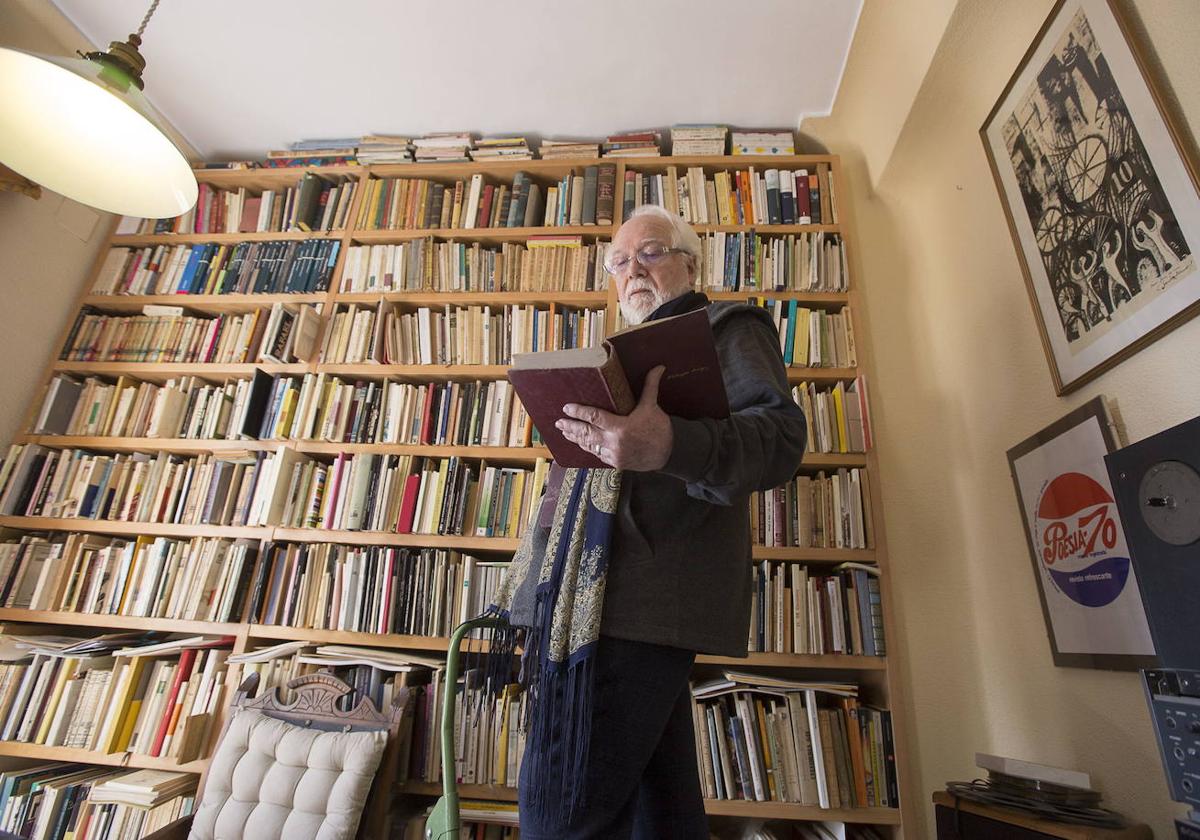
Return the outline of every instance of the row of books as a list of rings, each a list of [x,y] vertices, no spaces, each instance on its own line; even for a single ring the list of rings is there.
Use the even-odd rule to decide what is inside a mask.
[[[899,807],[890,712],[862,704],[857,698],[857,687],[851,684],[805,683],[727,674],[727,678],[693,686],[692,695],[698,759],[705,796],[715,799],[788,802],[826,808]]]
[[[378,306],[353,304],[337,305],[327,330],[320,359],[323,364],[374,363],[385,365],[510,365],[514,354],[564,348],[567,341],[584,342],[586,347],[598,344],[604,337],[605,309],[565,310],[561,308],[547,309],[533,304],[498,307],[474,305],[468,306],[420,307],[413,311],[402,311],[396,301],[384,300]]]
[[[830,474],[820,471],[813,475],[799,474],[782,486],[752,493],[750,499],[751,537],[754,544],[773,547],[796,547],[866,549],[875,547],[868,472],[861,468],[839,468]]]
[[[606,156],[660,156],[665,149],[661,133],[656,130],[620,132],[608,135],[602,144],[594,140],[574,139],[543,139],[535,146],[521,135],[477,139],[468,131],[439,132],[416,138],[406,135],[371,134],[356,138],[339,138],[297,141],[284,150],[269,151],[266,166],[315,165],[322,162],[401,163],[414,160],[447,162],[488,159],[497,157],[523,159],[536,156],[545,159],[568,157],[596,158],[602,146]],[[750,129],[729,131],[728,126],[717,124],[677,124],[670,129],[671,155],[724,155],[728,137],[730,153],[736,155],[795,155],[794,135],[790,130]],[[226,167],[259,165],[247,161],[220,165]]]
[[[323,372],[293,376],[270,374],[258,368],[252,378],[234,378],[217,385],[193,376],[170,379],[161,385],[122,375],[112,385],[95,376],[81,382],[61,373],[52,379],[32,428],[33,434],[201,440],[281,440],[479,446],[527,446],[534,443],[528,417],[507,380],[418,384],[392,380],[349,380]]]
[[[2,640],[28,655],[0,666],[0,736],[4,740],[93,750],[104,753],[126,752],[187,762],[207,754],[215,717],[223,706],[227,674],[226,659],[233,639],[208,639],[200,637],[158,643],[142,634],[114,634],[85,641],[76,638],[13,635],[11,625]]]
[[[753,591],[749,645],[751,651],[793,654],[834,654],[884,656],[886,651],[877,567],[866,564],[848,563],[839,565],[832,574],[819,574],[799,564],[762,561],[752,569]]]
[[[339,290],[350,293],[397,291],[479,292],[538,291],[601,291],[608,288],[608,275],[604,268],[605,257],[610,244],[606,242],[587,243],[579,236],[530,237],[525,243],[505,243],[498,247],[489,247],[480,243],[442,242],[426,239],[394,244],[350,247],[344,264]]]
[[[84,306],[76,317],[60,355],[60,360],[81,362],[198,363],[227,364],[260,361],[287,362],[311,358],[320,327],[319,308],[309,305],[295,305],[276,302],[269,309],[257,308],[245,313],[226,313],[210,316],[187,314],[182,306],[145,305],[142,315],[110,315]]]
[[[546,226],[612,225],[614,218],[614,198],[616,183],[616,167],[612,165],[585,166],[583,174],[567,174],[546,189],[545,216],[543,221]]]
[[[199,525],[270,525],[264,518],[265,499],[273,489],[270,472],[262,470],[265,453],[226,452],[185,457],[164,452],[100,454],[78,449],[53,450],[31,444],[12,447],[2,469],[7,472],[10,460],[15,464],[0,495],[0,514],[111,521]]]
[[[808,291],[841,292],[847,289],[846,261],[843,241],[837,233],[813,232],[776,237],[756,235],[753,231],[729,232],[716,231],[702,237],[701,259],[697,274],[701,287],[716,291]]]
[[[834,311],[803,307],[795,300],[749,296],[747,302],[765,308],[775,322],[779,337],[781,352],[785,365],[799,367],[821,367],[852,368],[857,366],[857,354],[850,308],[846,305]]]
[[[257,541],[199,537],[189,540],[143,536],[132,538],[81,533],[43,535],[26,533],[0,544],[0,604],[9,608],[220,622],[241,620],[258,551]]]
[[[127,216],[121,219],[116,230],[116,235],[195,234],[332,230],[344,228],[358,183],[357,178],[305,172],[294,187],[252,194],[246,187],[228,190],[200,182],[197,202],[192,209],[177,217],[164,219],[145,219]]]
[[[253,242],[233,244],[161,245],[136,249],[111,248],[90,291],[94,295],[252,294],[316,293],[328,290],[341,245],[337,239],[313,239],[301,241]]]
[[[275,488],[260,495],[269,500],[260,511],[252,507],[250,524],[277,525],[284,527],[423,534],[461,535],[485,537],[516,537],[521,535],[544,485],[549,463],[540,458],[533,469],[491,466],[485,460],[475,464],[461,459],[373,453],[337,454],[331,464],[307,457],[287,447],[268,456],[269,468],[261,485]]]
[[[803,409],[808,429],[807,449],[811,452],[830,453],[864,453],[871,445],[869,410],[865,379],[860,374],[852,383],[839,382],[823,390],[811,382],[800,383],[792,389],[793,400]]]
[[[219,452],[190,456],[156,453],[97,454],[77,449],[51,450],[35,444],[13,445],[0,469],[0,515],[30,516],[189,525],[268,526],[509,537],[519,535],[544,482],[546,463],[540,460],[534,470],[462,462],[459,458],[439,459],[402,455],[336,454],[331,464],[308,457],[287,446],[273,452]]]
[[[276,543],[268,546],[255,576],[248,620],[254,623],[302,628],[439,637],[448,637],[459,623],[482,613],[489,606],[508,562],[485,561],[451,550],[329,544]]]
[[[635,208],[647,203],[661,206],[692,224],[725,225],[836,224],[836,209],[833,203],[831,172],[828,163],[818,163],[811,169],[788,170],[770,169],[759,171],[754,166],[737,170],[718,170],[708,175],[703,167],[690,167],[681,175],[675,166],[667,166],[664,172],[656,173],[626,169],[623,190],[623,218],[628,218]]]
[[[0,771],[0,829],[29,840],[137,840],[191,814],[195,806],[197,779],[193,774],[154,770],[129,770],[80,764],[52,763]]]
[[[507,380],[416,384],[396,381],[350,381],[322,373],[293,377],[275,377],[266,409],[259,426],[240,427],[261,439],[314,440],[350,443],[383,443],[470,446],[530,446],[533,442],[529,419]]]

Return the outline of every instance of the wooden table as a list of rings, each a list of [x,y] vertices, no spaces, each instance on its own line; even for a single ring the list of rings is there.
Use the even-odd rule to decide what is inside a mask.
[[[1131,825],[1122,829],[1106,829],[1045,820],[1021,811],[982,804],[964,799],[957,799],[947,791],[938,791],[933,794],[938,840],[1044,840],[1051,837],[1060,840],[1153,840],[1152,830],[1145,824]],[[959,814],[955,814],[957,800]]]

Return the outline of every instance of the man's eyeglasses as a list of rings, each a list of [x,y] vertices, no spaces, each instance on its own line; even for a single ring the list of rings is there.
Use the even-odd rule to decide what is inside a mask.
[[[604,263],[605,270],[611,275],[620,275],[628,268],[634,259],[644,266],[651,267],[659,264],[672,254],[683,254],[688,252],[683,249],[668,247],[659,243],[650,243],[640,248],[633,254],[614,252],[608,254]]]

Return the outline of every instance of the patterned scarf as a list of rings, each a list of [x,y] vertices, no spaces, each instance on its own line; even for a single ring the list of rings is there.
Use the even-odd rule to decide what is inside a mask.
[[[554,501],[552,518],[540,516],[530,524],[487,612],[514,620],[525,631],[520,680],[527,692],[528,738],[528,801],[541,814],[556,804],[570,814],[582,801],[591,726],[595,653],[600,631],[607,569],[621,481],[620,470],[563,468],[553,465],[548,487],[557,489],[557,500],[549,493],[542,502],[546,509]],[[490,649],[493,669],[512,660],[503,655],[515,647],[515,632],[493,633]],[[533,585],[533,621],[526,624],[527,616],[513,614],[524,590]],[[557,740],[562,750],[562,765],[551,761],[551,744]]]

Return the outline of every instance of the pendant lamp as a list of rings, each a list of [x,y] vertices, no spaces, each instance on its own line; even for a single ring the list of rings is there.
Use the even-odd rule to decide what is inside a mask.
[[[142,33],[160,0],[154,0],[137,32],[125,42],[112,42],[107,52],[79,53],[80,58],[44,56],[9,48],[0,48],[0,161],[26,178],[79,202],[105,211],[144,218],[168,218],[182,214],[195,204],[198,192],[196,178],[187,160],[155,122],[149,105],[142,92],[145,61],[138,50]]]

